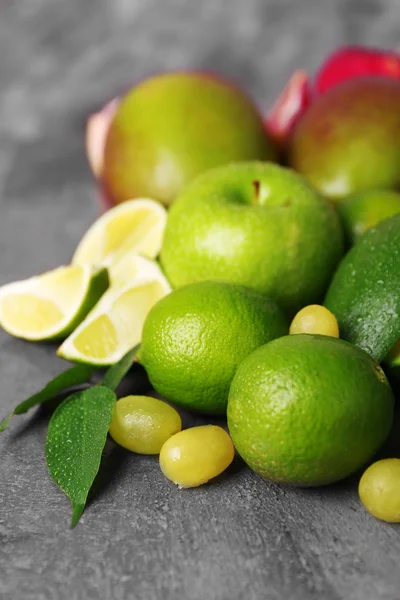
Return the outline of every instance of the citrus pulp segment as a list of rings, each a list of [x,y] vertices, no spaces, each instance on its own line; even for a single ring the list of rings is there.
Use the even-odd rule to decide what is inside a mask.
[[[130,201],[111,209],[101,216],[89,229],[83,237],[74,254],[72,260],[72,264],[99,264],[107,266],[129,252],[134,251],[153,258],[157,256],[161,247],[167,215],[165,208],[154,200],[143,198]]]
[[[117,258],[111,262],[108,268],[110,280],[112,286],[123,286],[138,279],[152,280],[157,279],[163,276],[162,272],[158,263],[154,260],[138,254],[133,249],[119,258]]]

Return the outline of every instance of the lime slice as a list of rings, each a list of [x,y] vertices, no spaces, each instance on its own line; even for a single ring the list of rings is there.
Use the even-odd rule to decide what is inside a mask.
[[[38,276],[5,285],[0,289],[0,323],[4,330],[13,336],[33,341],[39,341],[66,338],[86,316],[97,302],[108,287],[109,282],[107,269],[75,265],[77,266],[64,266]]]
[[[88,230],[79,244],[72,259],[72,264],[93,264],[107,266],[113,261],[126,254],[133,251],[153,258],[157,256],[160,250],[167,217],[166,209],[157,202],[150,199],[135,199],[121,204],[111,209],[101,216]]]
[[[163,297],[171,291],[170,286],[156,262],[141,256],[126,255],[118,265],[113,278],[114,282],[88,316],[61,346],[56,353],[60,356],[71,361],[100,366],[107,366],[115,363],[130,349],[141,342],[142,329],[146,317],[151,308]]]

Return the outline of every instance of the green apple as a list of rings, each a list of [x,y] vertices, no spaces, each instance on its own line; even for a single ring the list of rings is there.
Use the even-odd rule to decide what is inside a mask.
[[[307,178],[324,195],[339,201],[351,194],[367,190],[397,188],[400,184],[400,81],[381,78],[358,78],[335,86],[317,98],[311,106],[300,119],[289,142],[288,163]]]
[[[322,298],[334,269],[343,252],[343,233],[339,218],[333,205],[317,193],[302,177],[291,170],[271,163],[249,162],[219,167],[200,176],[185,188],[170,210],[160,257],[167,276],[174,288],[204,280],[220,280],[245,285],[270,295],[291,314],[306,304],[319,302]]]
[[[129,91],[120,101],[115,110],[106,137],[102,169],[102,182],[107,194],[115,204],[137,197],[150,197],[167,205],[171,204],[187,183],[197,175],[213,167],[233,162],[257,159],[264,160],[276,160],[276,150],[258,112],[249,98],[232,84],[215,77],[199,73],[182,72],[157,75],[144,81]]]

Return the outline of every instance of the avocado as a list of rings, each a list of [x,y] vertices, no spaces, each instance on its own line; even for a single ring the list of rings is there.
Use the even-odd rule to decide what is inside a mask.
[[[400,215],[399,213],[366,232],[341,261],[332,280],[325,299],[325,306],[334,313],[339,323],[340,337],[358,346],[367,352],[378,362],[382,361],[400,337]]]

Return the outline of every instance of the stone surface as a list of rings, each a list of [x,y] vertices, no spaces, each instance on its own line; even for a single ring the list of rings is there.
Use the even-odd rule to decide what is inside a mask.
[[[204,600],[400,600],[400,528],[375,521],[359,506],[355,479],[326,489],[310,490],[287,489],[264,482],[237,461],[226,477],[197,490],[180,491],[162,477],[155,458],[134,456],[110,447],[105,464],[105,482],[74,532],[69,529],[70,506],[47,476],[43,451],[48,414],[39,411],[15,421],[0,439],[0,597],[5,600],[125,600]],[[0,284],[36,273],[68,261],[79,238],[98,213],[95,188],[84,157],[84,127],[87,114],[134,81],[160,70],[188,67],[209,68],[228,75],[248,87],[262,108],[268,107],[294,67],[316,68],[322,57],[340,43],[356,42],[392,48],[399,45],[399,0],[197,0],[2,0],[0,29]],[[55,357],[53,346],[33,346],[0,334],[0,416],[62,369],[65,363]]]

